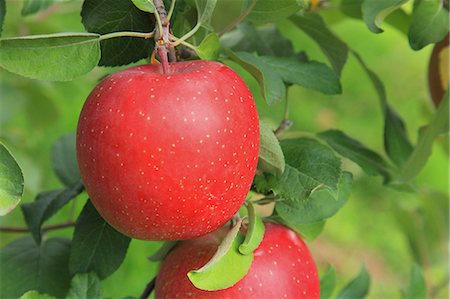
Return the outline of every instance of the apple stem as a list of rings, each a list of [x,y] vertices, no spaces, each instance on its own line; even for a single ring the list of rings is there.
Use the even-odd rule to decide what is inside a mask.
[[[155,45],[156,51],[161,61],[162,67],[165,74],[169,73],[169,62],[176,62],[176,57],[174,49],[171,46],[171,42],[169,38],[170,32],[170,20],[167,16],[167,13],[164,4],[162,0],[153,0],[156,9],[155,16],[159,25],[155,37]],[[172,6],[170,10],[173,10]]]
[[[155,288],[156,280],[157,277],[156,276],[147,284],[145,289],[139,298],[142,299],[147,299],[150,295],[154,288]]]

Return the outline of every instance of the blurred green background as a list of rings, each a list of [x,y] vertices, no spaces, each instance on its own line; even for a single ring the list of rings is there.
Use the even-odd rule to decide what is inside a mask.
[[[448,140],[439,140],[435,145],[429,162],[416,181],[417,193],[398,192],[383,186],[381,177],[368,177],[355,165],[345,160],[344,167],[354,173],[355,179],[353,193],[347,205],[335,216],[328,221],[321,236],[308,244],[322,273],[330,264],[336,266],[339,286],[345,285],[365,264],[373,278],[369,298],[401,298],[400,290],[407,285],[412,264],[417,263],[423,266],[428,288],[435,288],[435,298],[448,298],[448,203]],[[70,82],[48,82],[31,80],[0,70],[0,138],[11,151],[23,169],[25,180],[24,202],[32,201],[37,192],[62,187],[51,169],[50,154],[52,144],[61,136],[76,129],[77,119],[85,98],[103,75],[113,72],[116,68],[97,68],[89,74]],[[419,52],[410,50],[406,37],[402,33],[387,25],[383,34],[376,35],[368,31],[364,23],[343,17],[332,7],[323,12],[333,31],[364,57],[368,64],[382,79],[386,87],[389,101],[405,120],[412,142],[417,141],[417,130],[428,122],[434,111],[427,88],[427,65],[431,50],[430,46]],[[293,130],[316,132],[330,128],[340,129],[379,152],[383,146],[383,119],[376,94],[368,78],[354,58],[350,56],[342,75],[343,94],[338,96],[328,96],[298,87],[289,89],[290,117],[294,122]],[[78,1],[55,5],[36,15],[24,18],[19,14],[23,1],[7,1],[7,13],[2,36],[6,37],[67,31],[76,32],[84,31],[79,14],[82,2]],[[119,298],[129,295],[138,296],[155,273],[157,265],[146,260],[158,247],[159,243],[134,240],[131,244],[126,260],[116,273],[103,282],[104,296]],[[297,51],[305,51],[312,60],[327,61],[315,43],[286,20],[277,24],[284,35],[292,40]],[[275,125],[283,118],[284,104],[268,107],[261,98],[256,81],[237,68],[247,81],[256,97],[260,116]],[[239,13],[239,1],[221,1],[214,18],[214,25],[219,30],[233,21]],[[66,207],[50,220],[48,224],[65,222],[74,210],[79,212],[87,196],[80,196],[73,204]],[[25,226],[20,208],[0,219],[1,226]],[[22,235],[2,233],[0,237],[1,246]],[[50,233],[70,237],[72,230],[68,229]]]

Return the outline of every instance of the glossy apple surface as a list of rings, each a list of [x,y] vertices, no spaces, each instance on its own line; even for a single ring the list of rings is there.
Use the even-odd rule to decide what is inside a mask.
[[[220,63],[209,61],[193,61],[169,64],[169,73],[163,74],[160,65],[144,65],[130,68],[110,75],[97,85],[87,99],[80,115],[77,132],[77,156],[82,178],[92,202],[99,212],[114,228],[131,237],[148,240],[180,240],[203,235],[219,227],[229,220],[242,204],[250,187],[256,169],[259,147],[259,122],[254,100],[244,81],[231,69]]]
[[[254,253],[254,259],[249,271],[245,277],[233,286],[227,289],[216,291],[205,291],[197,289],[188,279],[187,274],[190,270],[201,268],[215,252],[221,239],[220,232],[214,232],[203,237],[183,242],[172,250],[165,259],[156,280],[155,297],[159,299],[180,298],[223,299],[227,298],[240,299],[254,298],[263,299],[283,298],[306,299],[320,299],[320,284],[316,267],[313,259],[306,245],[296,233],[282,225],[267,223],[263,241]]]

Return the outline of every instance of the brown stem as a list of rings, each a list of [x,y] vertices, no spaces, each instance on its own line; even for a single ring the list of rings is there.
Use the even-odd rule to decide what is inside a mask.
[[[251,11],[255,5],[257,1],[258,0],[252,0],[252,2],[244,12],[232,23],[226,27],[223,31],[219,33],[219,36],[221,36],[232,29],[242,21]]]
[[[147,299],[150,295],[154,288],[155,288],[156,280],[157,277],[155,276],[146,286],[146,287],[143,292],[139,298],[142,299]]]
[[[162,32],[159,32],[159,28],[155,37],[155,43],[156,51],[161,61],[162,66],[164,74],[169,72],[169,61],[174,62],[176,61],[176,58],[174,50],[170,48],[170,41],[169,37],[170,31],[170,23],[167,17],[167,13],[164,4],[162,0],[153,0],[155,7],[160,19],[162,26]]]
[[[69,222],[47,226],[42,228],[42,232],[44,233],[49,231],[67,228],[72,227],[76,224],[74,223],[76,222],[70,221]],[[31,231],[29,228],[19,227],[0,227],[0,232],[11,233],[27,233]]]

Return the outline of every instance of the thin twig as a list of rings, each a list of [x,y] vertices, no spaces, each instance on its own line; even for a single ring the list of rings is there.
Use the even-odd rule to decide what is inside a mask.
[[[41,229],[43,233],[54,230],[62,229],[72,227],[75,225],[75,222],[71,221],[68,222],[59,224],[51,225],[44,227]],[[31,231],[29,228],[21,227],[0,227],[0,232],[11,233],[27,233]]]
[[[286,90],[286,94],[285,107],[283,120],[281,121],[279,126],[278,127],[274,132],[275,135],[277,136],[282,132],[290,128],[293,124],[294,123],[290,120],[289,119],[289,104],[287,94],[287,87]]]
[[[157,276],[155,276],[146,286],[146,287],[143,292],[139,298],[142,299],[147,299],[150,295],[155,287]]]
[[[258,0],[252,0],[252,2],[244,12],[232,23],[226,27],[223,31],[219,33],[219,36],[221,36],[232,29],[242,21],[251,11],[255,5],[257,1]]]

